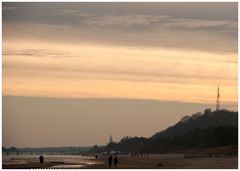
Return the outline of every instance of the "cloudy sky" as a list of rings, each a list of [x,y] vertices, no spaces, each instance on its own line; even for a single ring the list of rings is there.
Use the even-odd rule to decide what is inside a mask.
[[[11,3],[3,3],[3,132],[3,141],[4,145],[29,146],[68,145],[85,145],[106,142],[96,137],[106,137],[112,134],[118,139],[125,134],[149,136],[175,122],[186,114],[203,109],[207,106],[214,108],[216,97],[217,84],[220,83],[221,97],[221,106],[233,110],[237,110],[237,83],[238,79],[237,70],[237,38],[238,32],[237,3],[114,3]],[[109,126],[105,128],[93,128],[89,136],[79,135],[84,137],[84,142],[73,139],[69,142],[61,141],[41,143],[35,142],[24,133],[33,125],[24,126],[27,118],[32,118],[31,123],[35,124],[33,111],[39,108],[38,100],[44,101],[49,98],[49,103],[40,105],[45,111],[44,119],[57,118],[58,122],[75,123],[68,130],[84,129],[83,125],[78,125],[65,114],[58,114],[60,109],[54,108],[49,104],[66,102],[66,110],[74,113],[73,118],[82,118],[87,117],[85,109],[81,108],[73,110],[69,101],[75,99],[77,104],[85,103],[84,99],[95,99],[91,104],[97,106],[103,102],[109,105],[108,98],[116,102],[115,108],[111,106],[108,112],[112,119],[105,122],[107,116],[99,114],[99,108],[87,115],[100,116],[95,124],[103,123]],[[126,130],[118,131],[122,124],[111,124],[116,116],[115,112],[122,107],[121,102],[124,98],[126,102],[141,105],[157,101],[162,104],[168,103],[171,109],[176,107],[176,111],[158,109],[149,111],[149,106],[141,109],[143,121],[152,116],[147,128],[141,129],[130,127],[134,122],[133,117]],[[121,113],[123,123],[129,115],[134,116],[141,110],[133,111],[129,110]],[[42,130],[37,134],[43,138],[47,136]],[[26,110],[31,102],[34,108]],[[21,116],[17,122],[13,123],[13,119]],[[178,105],[188,105],[178,110]],[[51,122],[47,122],[47,128],[51,128]],[[23,142],[19,137],[23,136],[27,142]],[[12,105],[21,107],[14,110]],[[72,135],[68,132],[65,136]],[[156,113],[160,114],[156,119]],[[37,130],[41,130],[38,124]],[[57,125],[61,131],[61,125]],[[159,119],[158,123],[153,121]]]

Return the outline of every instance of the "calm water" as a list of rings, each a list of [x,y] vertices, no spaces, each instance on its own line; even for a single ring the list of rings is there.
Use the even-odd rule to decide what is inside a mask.
[[[81,166],[92,164],[96,163],[95,162],[90,160],[95,158],[93,157],[82,156],[74,155],[43,155],[44,157],[44,161],[47,162],[58,162],[71,163],[78,167]],[[3,160],[3,164],[25,164],[35,162],[39,162],[39,155],[3,155],[2,160]]]

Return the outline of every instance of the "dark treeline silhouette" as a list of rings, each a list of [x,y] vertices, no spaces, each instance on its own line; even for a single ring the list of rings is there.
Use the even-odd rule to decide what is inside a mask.
[[[6,152],[7,150],[7,148],[3,147],[2,148],[2,152]]]
[[[8,148],[2,147],[2,152],[19,152],[19,151],[16,147],[12,147]]]
[[[233,112],[225,110],[221,110],[212,112],[210,109],[206,109],[203,113],[198,113],[191,116],[186,116],[181,119],[178,123],[162,131],[155,134],[151,138],[137,137],[126,137],[122,138],[119,142],[112,142],[105,146],[97,147],[99,146],[95,146],[88,152],[102,152],[114,150],[114,151],[118,151],[134,153],[153,153],[166,152],[174,150],[194,148],[202,148],[213,147],[226,146],[230,145],[237,146],[238,144],[238,112]]]
[[[178,123],[173,126],[170,127],[163,131],[157,133],[152,137],[154,138],[173,137],[173,136],[182,135],[186,133],[191,130],[193,130],[196,128],[206,128],[210,127],[229,126],[237,126],[238,124],[238,112],[234,112],[225,110],[213,111],[213,113],[210,109],[206,109],[203,113],[199,112],[190,116],[184,116]]]
[[[183,149],[196,148],[200,148],[215,147],[232,145],[237,146],[238,144],[238,128],[233,126],[221,126],[219,127],[215,127],[217,128],[210,127],[203,129],[196,128],[195,130],[190,131],[185,134],[180,136],[170,137],[159,139],[155,139],[151,138],[149,139],[149,143],[147,144],[146,145],[144,150],[148,152],[154,153],[155,152],[165,152],[173,150]]]
[[[12,155],[12,153],[17,154],[19,154],[19,150],[15,147],[6,148],[2,146],[2,153],[7,154],[7,155],[11,153]]]

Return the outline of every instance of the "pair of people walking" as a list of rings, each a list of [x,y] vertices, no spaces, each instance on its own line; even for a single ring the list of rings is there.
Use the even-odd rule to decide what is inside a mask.
[[[112,161],[114,164],[115,169],[117,167],[118,159],[116,155],[114,155],[114,160],[111,154],[108,159],[109,168],[113,167],[112,166]]]

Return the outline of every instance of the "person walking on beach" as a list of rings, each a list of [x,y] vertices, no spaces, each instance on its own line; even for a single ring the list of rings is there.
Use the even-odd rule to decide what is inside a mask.
[[[109,168],[111,168],[112,164],[112,155],[110,155],[108,159]]]
[[[44,158],[41,154],[39,158],[40,163],[43,163],[44,162]]]
[[[114,155],[114,159],[113,160],[115,168],[117,167],[118,159],[116,155]]]

